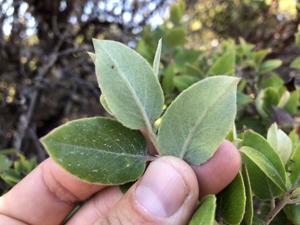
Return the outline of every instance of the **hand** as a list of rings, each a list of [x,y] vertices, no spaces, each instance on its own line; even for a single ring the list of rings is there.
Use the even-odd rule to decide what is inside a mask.
[[[169,156],[161,157],[150,164],[145,173],[129,190],[126,194],[122,193],[118,187],[111,187],[84,183],[68,173],[54,163],[51,159],[47,159],[19,183],[9,192],[0,198],[0,225],[22,225],[26,224],[37,225],[57,225],[61,223],[73,207],[79,202],[86,201],[76,214],[70,219],[67,225],[142,225],[183,225],[187,224],[196,206],[198,199],[209,193],[217,193],[232,181],[240,167],[240,156],[235,147],[226,140],[211,159],[202,165],[191,167],[183,161],[177,158]]]

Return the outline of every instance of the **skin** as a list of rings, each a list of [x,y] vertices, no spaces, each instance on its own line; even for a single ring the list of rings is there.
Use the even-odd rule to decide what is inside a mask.
[[[45,160],[41,164],[10,191],[0,198],[0,224],[13,225],[22,225],[26,224],[37,225],[59,225],[74,206],[79,202],[86,201],[80,209],[66,225],[80,225],[84,224],[91,225],[138,225],[142,224],[149,225],[183,225],[187,224],[197,204],[198,199],[209,193],[218,193],[234,179],[240,167],[241,162],[239,153],[230,142],[224,141],[210,160],[199,166],[190,166],[180,159],[169,156],[161,157],[151,163],[144,174],[129,190],[126,194],[122,193],[118,187],[90,184],[82,182],[62,169],[50,159]]]

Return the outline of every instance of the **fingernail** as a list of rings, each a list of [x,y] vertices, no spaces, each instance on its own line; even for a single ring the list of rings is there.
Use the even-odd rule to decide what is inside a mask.
[[[169,217],[175,213],[181,206],[188,195],[188,191],[182,176],[178,173],[174,167],[170,165],[166,162],[161,160],[158,160],[151,163],[138,185],[135,192],[135,196],[136,200],[144,209],[155,216],[160,217]]]

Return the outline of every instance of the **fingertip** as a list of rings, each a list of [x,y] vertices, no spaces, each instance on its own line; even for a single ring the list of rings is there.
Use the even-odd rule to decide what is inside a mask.
[[[219,192],[229,184],[234,178],[238,172],[240,168],[241,164],[241,159],[240,154],[236,147],[229,141],[225,140],[219,147],[213,156],[213,157],[203,164],[199,166],[192,166],[195,172],[198,180],[199,188],[199,192],[200,190],[199,196],[201,197],[208,194],[215,194]]]
[[[137,204],[154,216],[163,217],[169,217],[181,208],[185,201],[188,197],[194,199],[196,203],[198,196],[198,183],[194,172],[189,165],[182,160],[171,156],[165,156],[156,160],[150,164],[142,178],[137,184],[134,193],[134,197]]]

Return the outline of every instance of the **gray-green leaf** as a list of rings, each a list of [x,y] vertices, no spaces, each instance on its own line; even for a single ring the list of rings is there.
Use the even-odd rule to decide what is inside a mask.
[[[236,225],[240,224],[244,216],[246,204],[246,193],[243,179],[241,173],[239,173],[231,184],[224,189],[220,195],[220,201],[221,213],[223,218],[226,223],[227,224],[232,225]]]
[[[148,62],[140,55],[128,47],[118,42],[112,41],[94,39],[93,43],[96,53],[96,72],[99,85],[109,108],[115,117],[123,124],[128,127],[133,129],[150,128],[156,118],[158,118],[162,111],[163,103],[163,93],[157,78],[154,74],[152,69]]]
[[[94,183],[111,184],[121,184],[136,180],[143,172],[145,168],[146,157],[146,143],[142,134],[138,131],[131,130],[123,126],[116,121],[101,117],[82,119],[69,122],[57,128],[41,139],[42,143],[53,160],[69,172],[83,180]]]
[[[195,164],[199,164],[204,162],[211,157],[219,145],[229,132],[232,127],[236,113],[236,89],[239,79],[233,77],[223,76],[217,76],[208,78],[194,84],[180,94],[171,104],[164,115],[163,115],[158,135],[158,141],[160,153],[164,155],[174,155],[184,159],[190,163]]]
[[[277,151],[282,160],[285,164],[287,163],[292,153],[292,143],[290,139],[287,134],[286,134],[280,129],[278,127],[276,123],[274,123],[268,130],[267,136],[267,140],[274,149],[275,150]]]
[[[216,197],[213,195],[208,195],[203,199],[198,208],[195,212],[192,218],[189,223],[189,225],[213,225],[214,223],[215,214],[216,208]]]
[[[160,39],[158,43],[157,48],[155,54],[154,60],[153,63],[153,68],[154,74],[157,78],[159,74],[160,62],[161,55],[162,45],[162,39]]]

